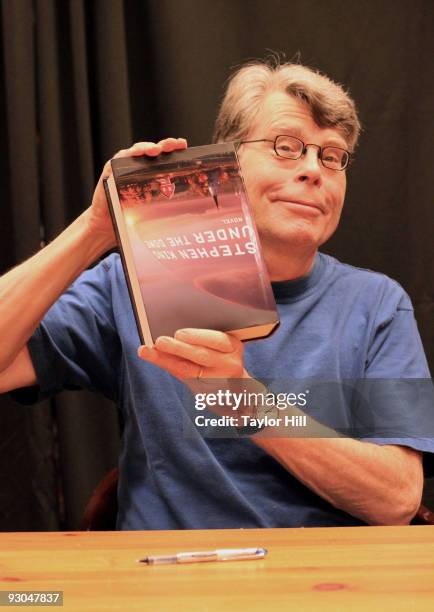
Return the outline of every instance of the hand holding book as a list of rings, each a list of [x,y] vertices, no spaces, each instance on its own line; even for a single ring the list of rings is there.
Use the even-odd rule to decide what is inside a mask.
[[[103,234],[107,237],[108,249],[113,248],[116,244],[116,239],[108,207],[103,181],[112,174],[111,159],[105,164],[102,172],[94,192],[91,205],[87,211],[89,230],[97,235]],[[155,157],[164,152],[169,152],[187,148],[187,141],[183,138],[166,138],[157,143],[151,142],[139,142],[134,144],[129,148],[118,151],[112,158],[144,156]]]
[[[230,334],[218,331],[205,329],[183,329],[177,331],[174,338],[166,336],[159,337],[152,348],[144,346],[139,347],[138,354],[140,358],[164,369],[187,385],[193,394],[201,393],[205,390],[208,396],[209,392],[232,393],[242,390],[254,393],[269,393],[261,382],[251,377],[244,367],[243,355],[244,347],[242,341]],[[248,403],[238,405],[236,414],[230,404],[220,404],[216,403],[209,407],[216,415],[230,417],[236,415],[238,420],[241,416],[251,417],[255,412],[255,406]]]
[[[244,378],[249,376],[244,368],[243,359],[243,343],[237,338],[229,334],[219,331],[203,329],[184,329],[176,331],[174,338],[167,336],[162,336],[157,339],[153,348],[143,346],[139,347],[138,354],[141,358],[167,370],[174,376],[181,380],[207,378],[213,379]]]

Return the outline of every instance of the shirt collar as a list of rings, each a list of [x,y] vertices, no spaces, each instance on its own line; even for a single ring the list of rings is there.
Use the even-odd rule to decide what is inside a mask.
[[[318,252],[317,252],[313,266],[309,273],[299,278],[292,280],[276,281],[272,281],[272,288],[276,301],[289,298],[295,298],[304,293],[317,284],[321,276],[324,264],[323,256]]]

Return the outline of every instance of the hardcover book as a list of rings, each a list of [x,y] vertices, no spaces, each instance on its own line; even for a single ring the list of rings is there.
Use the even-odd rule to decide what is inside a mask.
[[[141,342],[150,347],[159,335],[173,336],[176,330],[187,327],[213,329],[232,333],[243,341],[269,335],[279,322],[270,282],[260,249],[259,242],[242,178],[234,144],[225,143],[191,148],[162,154],[155,158],[144,156],[112,159],[112,176],[105,180],[105,188],[114,226],[118,239],[122,261]]]

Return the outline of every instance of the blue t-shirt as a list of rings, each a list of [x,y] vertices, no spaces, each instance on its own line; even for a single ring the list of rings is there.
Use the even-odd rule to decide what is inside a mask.
[[[206,438],[197,431],[186,436],[182,433],[186,417],[185,386],[167,372],[136,357],[139,341],[119,255],[111,255],[94,268],[82,274],[51,308],[28,343],[42,397],[67,388],[85,388],[102,393],[118,403],[125,423],[120,461],[118,529],[192,529],[364,525],[362,521],[334,507],[302,484],[269,455],[248,438]],[[299,280],[273,283],[281,321],[279,329],[270,338],[245,343],[245,367],[253,377],[272,380],[423,379],[430,377],[409,297],[398,284],[383,275],[345,265],[330,256],[318,253],[311,274]],[[424,451],[434,452],[434,440],[420,436],[384,438],[384,433],[371,441],[402,444]]]

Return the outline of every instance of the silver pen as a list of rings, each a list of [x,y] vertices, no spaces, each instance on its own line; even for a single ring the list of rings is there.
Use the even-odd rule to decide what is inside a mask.
[[[183,552],[171,555],[153,556],[149,556],[137,561],[150,565],[171,564],[197,563],[204,562],[226,561],[249,560],[264,558],[268,551],[263,548],[245,548],[243,549],[219,549],[211,551]]]

